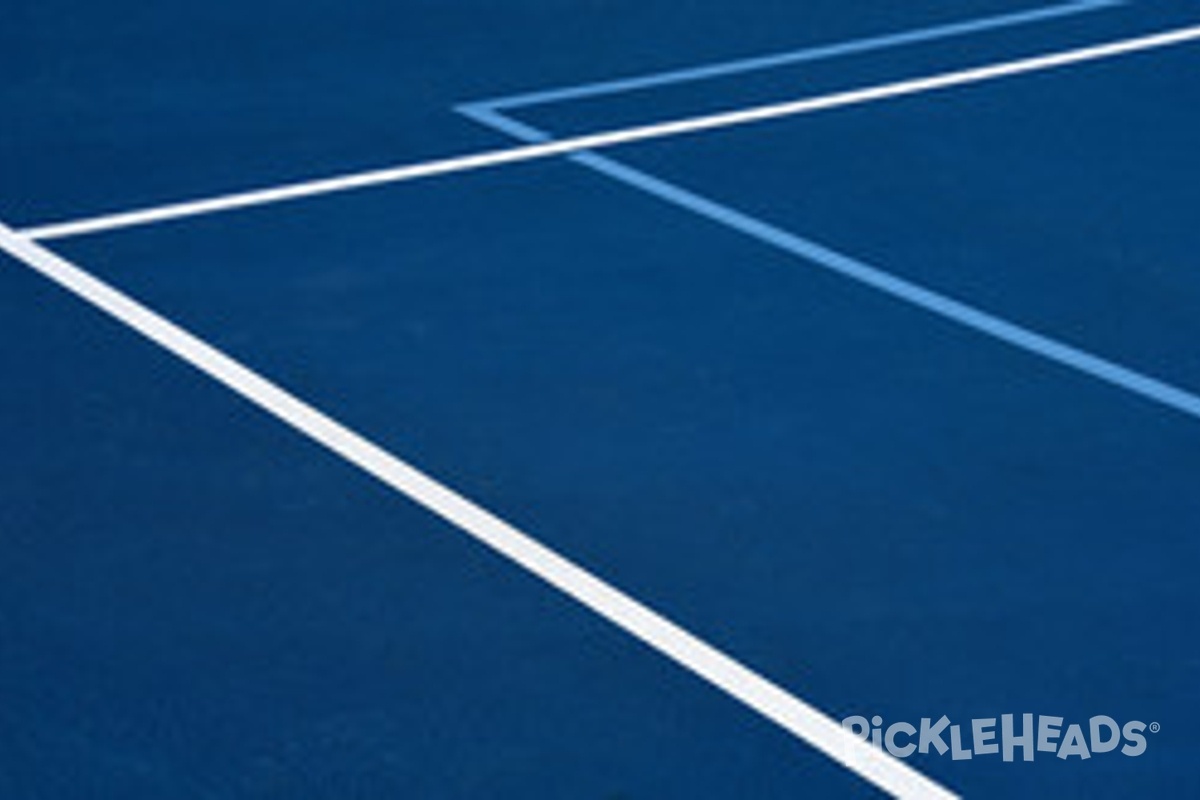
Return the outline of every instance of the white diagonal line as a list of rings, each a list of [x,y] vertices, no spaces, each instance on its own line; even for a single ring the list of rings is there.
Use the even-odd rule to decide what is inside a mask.
[[[573,137],[553,141],[381,169],[105,215],[73,221],[47,224],[24,229],[21,234],[34,239],[47,240],[172,220],[331,193],[450,174],[695,133],[853,106],[1043,71],[1177,45],[1200,39],[1200,24],[1124,40],[808,98]]]
[[[957,796],[893,757],[850,734],[834,720],[698,637],[489,512],[161,315],[36,242],[0,222],[0,249],[86,302],[104,312],[321,445],[437,515],[806,742],[898,798],[948,800]]]

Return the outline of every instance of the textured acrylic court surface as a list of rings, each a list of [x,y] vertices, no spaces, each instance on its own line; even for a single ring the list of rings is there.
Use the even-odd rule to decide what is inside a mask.
[[[911,763],[968,797],[1169,797],[1197,793],[1196,529],[1200,526],[1200,421],[982,336],[568,162],[554,161],[54,243],[58,250],[836,716],[879,713],[889,720],[1031,713],[1160,722],[1144,757],[1022,763],[928,757]],[[877,796],[867,784],[470,540],[7,258],[0,271],[0,796],[20,798],[696,798]],[[846,40],[1032,8],[1020,2],[817,3],[618,2],[458,3],[18,4],[0,29],[5,106],[0,134],[0,220],[28,224],[499,146],[510,141],[452,112],[463,101]],[[1183,49],[1008,83],[616,151],[612,157],[723,204],[1192,391],[1200,390],[1197,354],[1198,49]],[[1188,3],[1136,3],[1050,23],[699,84],[512,110],[513,115],[557,134],[591,131],[861,85],[1130,35],[1196,20]]]

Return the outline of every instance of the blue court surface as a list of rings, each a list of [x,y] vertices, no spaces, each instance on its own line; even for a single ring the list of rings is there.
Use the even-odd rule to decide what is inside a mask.
[[[6,8],[0,34],[4,106],[0,150],[0,798],[482,798],[1197,797],[1200,732],[1200,269],[1200,6],[1183,0],[917,0],[907,3],[654,1],[73,3],[52,1]],[[542,145],[765,107],[769,116],[543,153]],[[451,160],[443,175],[374,177],[361,187],[310,182]],[[511,163],[462,164],[459,156],[516,152]],[[226,199],[299,184],[296,198]],[[808,98],[834,98],[828,107],[781,107]]]

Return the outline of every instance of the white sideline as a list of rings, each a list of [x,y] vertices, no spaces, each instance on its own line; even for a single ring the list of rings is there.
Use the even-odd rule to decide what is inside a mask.
[[[267,188],[26,228],[19,233],[33,239],[50,240],[189,217],[343,191],[559,156],[568,154],[835,109],[1053,69],[1186,43],[1200,39],[1200,24],[1124,40],[808,98],[592,134],[552,141]]]
[[[139,333],[265,411],[453,525],[759,713],[895,797],[916,800],[949,800],[957,796],[898,760],[847,732],[839,723],[666,618],[277,385],[171,321],[41,245],[0,222],[0,249],[81,299]]]

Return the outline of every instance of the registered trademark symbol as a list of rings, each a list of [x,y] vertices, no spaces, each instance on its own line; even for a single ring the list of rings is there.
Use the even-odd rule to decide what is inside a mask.
[[[1149,726],[1149,731],[1152,733],[1158,733],[1161,729],[1161,725],[1157,722],[1152,722]]]

